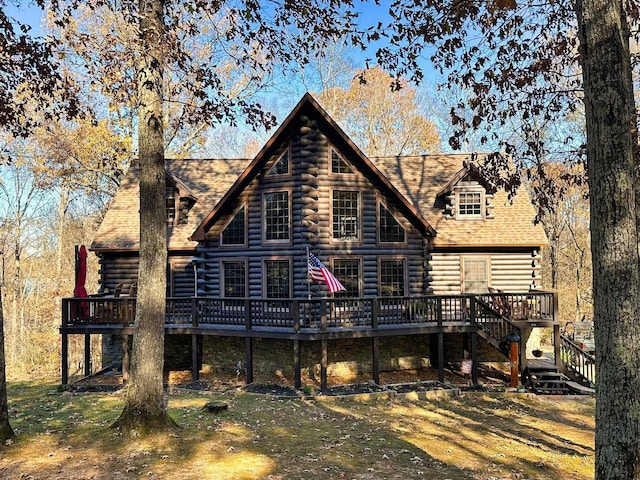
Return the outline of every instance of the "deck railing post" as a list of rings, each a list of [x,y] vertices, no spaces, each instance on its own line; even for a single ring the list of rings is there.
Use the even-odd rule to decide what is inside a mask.
[[[192,325],[193,327],[197,327],[199,322],[198,314],[199,300],[197,297],[192,297],[191,315]]]
[[[293,315],[293,323],[294,333],[298,333],[300,329],[300,318],[299,301],[294,299],[292,302],[291,307],[291,311]]]
[[[376,297],[371,299],[371,313],[372,317],[371,322],[372,329],[378,329],[379,323],[379,306],[380,298]]]
[[[443,320],[442,302],[444,301],[444,297],[439,297],[441,298],[437,298],[436,309],[436,318],[437,324],[438,326],[442,326]]]
[[[324,331],[323,332],[327,330],[327,309],[326,300],[324,299],[320,299],[320,304],[321,326],[321,331]]]
[[[470,323],[475,324],[476,322],[476,300],[475,296],[472,296],[468,298],[470,303],[469,308],[469,319]]]
[[[251,302],[250,298],[245,298],[244,301],[244,308],[245,322],[246,330],[251,330],[252,328],[251,307]]]

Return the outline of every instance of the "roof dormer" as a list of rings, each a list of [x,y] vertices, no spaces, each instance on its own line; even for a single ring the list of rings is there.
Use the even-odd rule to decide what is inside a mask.
[[[166,187],[165,191],[166,215],[167,226],[171,226],[187,224],[189,212],[196,202],[197,198],[191,191],[179,178],[165,170],[165,177]]]
[[[492,212],[493,208],[492,201],[495,188],[481,176],[476,168],[472,165],[468,165],[456,173],[453,177],[437,195],[444,200],[444,206],[443,213],[447,219],[464,220],[481,220],[494,218]]]

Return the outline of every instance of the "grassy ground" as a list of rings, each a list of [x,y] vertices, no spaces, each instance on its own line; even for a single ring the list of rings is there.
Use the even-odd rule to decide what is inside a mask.
[[[169,396],[169,412],[183,427],[174,433],[126,442],[108,426],[119,414],[123,404],[123,393],[80,393],[58,392],[54,383],[15,383],[9,385],[10,416],[17,438],[0,449],[0,478],[13,479],[234,479],[437,479],[592,479],[594,463],[594,399],[586,397],[528,397],[514,394],[498,396],[467,394],[461,397],[431,400],[410,400],[379,398],[366,401],[335,399],[285,399],[228,392],[215,394],[175,389]],[[226,412],[211,415],[202,408],[204,403],[221,400],[230,406]]]

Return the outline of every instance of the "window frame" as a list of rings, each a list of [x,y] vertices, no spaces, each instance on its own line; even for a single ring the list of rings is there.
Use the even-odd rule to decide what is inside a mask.
[[[465,255],[460,257],[460,289],[461,293],[468,293],[472,294],[483,293],[487,293],[492,284],[491,273],[491,256],[485,255]],[[467,268],[465,264],[466,261],[484,261],[486,268],[486,291],[482,292],[473,292],[467,291],[465,287],[466,281],[466,270]]]
[[[378,271],[377,269],[378,296],[382,297],[385,296],[399,296],[403,297],[408,296],[408,276],[408,263],[406,257],[396,256],[382,256],[378,258]],[[399,295],[383,295],[382,268],[382,263],[388,261],[400,262],[402,265],[402,272],[403,292]]]
[[[266,258],[262,260],[262,278],[263,282],[262,297],[265,299],[278,300],[289,299],[293,298],[293,282],[292,259],[291,257],[277,256]],[[285,297],[269,297],[268,294],[269,278],[273,278],[268,273],[268,269],[267,265],[271,262],[279,262],[287,264],[288,274],[288,284],[289,296]]]
[[[458,220],[480,220],[484,219],[486,215],[485,201],[485,189],[479,186],[474,187],[459,187],[455,188],[455,218]],[[479,201],[478,203],[480,212],[478,214],[472,213],[461,213],[460,208],[462,204],[461,201],[461,197],[467,195],[479,195]],[[472,206],[477,204],[475,203],[465,203],[465,205],[469,205]]]
[[[292,243],[292,216],[293,212],[292,205],[292,188],[280,188],[276,189],[263,190],[262,194],[261,205],[262,229],[261,227],[262,235],[262,244],[277,244],[286,245]],[[268,239],[267,236],[267,214],[266,216],[267,195],[277,193],[287,193],[287,208],[288,214],[287,235],[288,235],[286,239]]]
[[[228,220],[223,226],[220,231],[219,238],[219,247],[231,248],[244,247],[248,246],[248,211],[247,202],[243,202],[233,213]],[[244,243],[225,243],[223,238],[223,234],[226,229],[234,220],[238,214],[244,207],[244,221],[243,225],[244,233]]]
[[[357,174],[353,166],[335,147],[331,146],[328,150],[329,150],[328,159],[328,171],[329,175],[342,177],[346,175],[349,176],[353,176]],[[333,153],[343,161],[351,171],[349,172],[342,172],[334,171],[333,166]]]
[[[236,298],[247,298],[249,285],[248,284],[248,259],[244,257],[231,257],[227,258],[221,259],[219,264],[220,280],[219,288],[220,292],[220,297],[233,299]],[[226,294],[226,268],[225,264],[232,264],[232,263],[244,265],[244,285],[245,295],[242,297],[228,297]]]
[[[347,188],[338,188],[340,187],[331,189],[330,202],[331,202],[330,209],[331,207],[330,217],[330,230],[329,234],[331,242],[338,243],[362,243],[363,239],[363,235],[362,228],[363,230],[362,200],[362,194],[361,190],[355,190]],[[357,202],[356,213],[357,238],[343,238],[334,236],[334,227],[337,223],[334,221],[335,213],[334,215],[335,205],[335,198],[336,192],[342,192],[355,193]]]
[[[337,256],[335,257],[331,257],[330,261],[332,274],[347,288],[346,282],[340,278],[338,271],[337,263],[344,261],[357,262],[357,291],[355,295],[351,295],[347,292],[340,291],[333,294],[334,298],[361,298],[364,286],[363,265],[363,258],[359,256]]]
[[[277,158],[266,171],[264,175],[264,179],[277,179],[288,176],[291,176],[292,170],[292,163],[291,150],[290,145],[286,145],[288,146],[277,156]],[[274,168],[280,161],[284,155],[287,155],[287,171],[282,173],[271,173]]]
[[[406,245],[408,242],[408,230],[404,224],[398,218],[394,213],[381,199],[377,199],[377,213],[376,217],[377,231],[376,240],[379,245]],[[404,234],[404,241],[386,241],[382,240],[381,236],[382,232],[382,211],[383,207],[394,219],[403,230]]]

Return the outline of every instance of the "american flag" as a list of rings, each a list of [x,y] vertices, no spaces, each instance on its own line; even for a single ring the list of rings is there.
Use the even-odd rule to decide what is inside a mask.
[[[346,289],[341,283],[314,254],[309,252],[308,259],[308,275],[313,279],[317,281],[322,281],[326,283],[329,293],[332,293]]]

